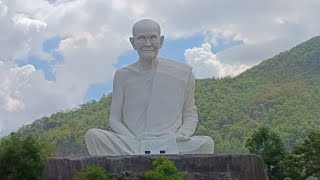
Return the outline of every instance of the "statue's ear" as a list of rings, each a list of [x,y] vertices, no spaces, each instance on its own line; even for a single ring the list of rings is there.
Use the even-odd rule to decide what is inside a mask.
[[[160,49],[162,46],[164,41],[164,37],[163,34],[160,38]]]
[[[129,39],[134,50],[135,49],[136,50],[135,46],[134,39],[135,38],[131,37]]]

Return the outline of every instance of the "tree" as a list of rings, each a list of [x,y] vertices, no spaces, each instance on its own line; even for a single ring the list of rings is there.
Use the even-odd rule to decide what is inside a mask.
[[[294,154],[298,155],[301,159],[305,169],[305,173],[306,177],[312,176],[316,177],[320,180],[320,133],[318,132],[310,132],[307,139],[300,145],[295,147],[293,151],[295,153]]]
[[[287,152],[284,159],[281,163],[280,167],[280,171],[283,174],[281,179],[286,178],[290,180],[301,180],[306,178],[303,169],[304,169],[303,164],[301,158],[297,156],[293,153],[291,152]]]
[[[12,134],[0,140],[0,176],[2,180],[28,179],[32,179],[35,180],[40,179],[44,168],[46,158],[42,147],[38,140],[30,136],[23,139],[19,133]]]
[[[281,176],[280,167],[283,160],[285,156],[285,149],[281,139],[280,138],[276,133],[270,131],[270,129],[266,127],[260,127],[258,130],[253,133],[252,137],[247,140],[246,143],[246,147],[249,149],[250,153],[256,154],[261,156],[264,161],[266,165],[266,169],[270,180],[277,179]]]

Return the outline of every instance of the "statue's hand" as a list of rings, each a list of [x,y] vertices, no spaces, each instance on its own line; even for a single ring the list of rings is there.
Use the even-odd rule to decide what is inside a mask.
[[[187,141],[191,139],[191,138],[180,133],[177,133],[176,136],[176,141]]]

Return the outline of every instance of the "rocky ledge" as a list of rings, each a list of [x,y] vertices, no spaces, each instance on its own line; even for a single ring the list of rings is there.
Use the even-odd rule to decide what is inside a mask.
[[[163,157],[174,161],[177,168],[181,171],[186,172],[188,180],[202,179],[205,180],[211,179],[218,180],[265,180],[267,179],[264,167],[263,161],[260,156],[252,155],[164,155]],[[45,180],[72,180],[75,173],[82,170],[85,165],[98,165],[103,167],[110,173],[119,179],[128,180],[135,180],[142,179],[144,172],[150,169],[151,167],[152,160],[160,156],[152,155],[140,155],[138,156],[116,156],[112,157],[108,156],[104,157],[79,157],[75,158],[69,157],[63,157],[49,158],[43,176]]]

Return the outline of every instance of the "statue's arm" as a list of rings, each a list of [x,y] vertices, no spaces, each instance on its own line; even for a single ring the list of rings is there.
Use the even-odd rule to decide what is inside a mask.
[[[178,129],[177,133],[186,136],[191,136],[195,131],[197,126],[198,120],[197,108],[195,105],[194,93],[195,85],[195,79],[192,73],[190,73],[188,84],[186,91],[186,95],[184,104],[183,108],[182,117],[182,124],[180,128]]]
[[[113,83],[113,87],[112,100],[110,111],[110,121],[109,119],[110,126],[116,133],[134,138],[135,137],[130,131],[123,123],[121,118],[122,116],[122,111],[124,99],[124,83],[125,77],[123,73],[122,74],[119,70],[117,71],[116,71]]]

